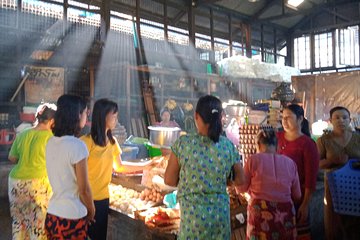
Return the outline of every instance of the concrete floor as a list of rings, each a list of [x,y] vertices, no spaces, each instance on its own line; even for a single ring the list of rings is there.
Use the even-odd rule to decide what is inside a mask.
[[[9,205],[7,191],[8,185],[7,183],[8,179],[8,175],[13,165],[0,161],[0,215],[0,240],[12,240],[11,227],[11,219],[9,209]],[[313,195],[312,200],[310,206],[310,212],[312,227],[311,231],[312,233],[312,238],[315,240],[324,240],[323,210],[323,197],[324,191],[323,187],[323,183],[321,180],[317,182],[317,189]]]
[[[314,194],[312,201],[310,212],[311,212],[312,230],[312,237],[316,240],[320,240],[324,239],[323,224],[323,209],[322,203],[323,192],[321,188]],[[9,209],[9,205],[8,198],[1,197],[0,200],[0,240],[11,240],[11,219]]]
[[[0,198],[0,240],[8,240],[12,239],[11,219],[10,215],[8,198]]]

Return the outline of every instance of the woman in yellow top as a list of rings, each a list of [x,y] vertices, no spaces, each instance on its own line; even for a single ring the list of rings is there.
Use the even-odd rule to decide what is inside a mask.
[[[52,135],[51,128],[54,122],[54,117],[56,109],[56,105],[46,103],[39,106],[36,114],[37,126],[25,130],[18,135],[13,143],[8,157],[10,161],[16,164],[9,174],[9,184],[8,193],[10,205],[10,211],[12,219],[12,231],[13,239],[47,239],[44,226],[48,203],[52,193],[46,171],[45,150],[46,143]]]
[[[125,166],[121,164],[121,150],[116,138],[113,137],[112,132],[118,121],[118,105],[114,102],[107,99],[99,99],[94,105],[92,116],[91,133],[80,138],[85,142],[89,151],[88,164],[88,173],[90,185],[92,192],[96,211],[95,216],[95,222],[89,228],[89,235],[91,239],[98,240],[106,239],[108,217],[109,201],[109,193],[108,186],[111,180],[113,167],[117,172],[136,171],[141,170],[144,168],[129,166]]]

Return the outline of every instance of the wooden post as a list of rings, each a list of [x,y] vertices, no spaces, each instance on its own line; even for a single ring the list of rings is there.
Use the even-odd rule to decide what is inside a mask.
[[[246,40],[246,56],[249,58],[253,57],[252,56],[251,38],[251,28],[249,24],[245,24]]]
[[[94,102],[95,90],[95,78],[94,67],[92,64],[89,68],[90,85],[90,109],[93,109]]]

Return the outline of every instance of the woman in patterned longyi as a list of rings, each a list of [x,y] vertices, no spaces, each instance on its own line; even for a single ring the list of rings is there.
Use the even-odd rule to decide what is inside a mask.
[[[241,192],[247,191],[251,197],[248,203],[247,212],[247,239],[262,239],[295,240],[297,236],[296,227],[294,201],[299,201],[301,197],[301,193],[299,179],[295,162],[288,157],[276,153],[276,148],[277,140],[273,130],[261,130],[256,137],[257,150],[257,154],[254,154],[247,158],[244,165],[245,183],[236,189]]]
[[[8,193],[10,205],[10,211],[12,219],[12,235],[13,239],[19,239],[23,240],[30,239],[46,239],[44,224],[48,203],[52,193],[46,170],[45,155],[45,147],[47,142],[52,135],[51,128],[54,122],[54,115],[57,107],[53,104],[44,103],[38,107],[36,115],[37,125],[32,128],[26,129],[17,136],[11,148],[9,155],[9,161],[16,163],[9,175],[9,182]]]
[[[244,181],[243,176],[242,168],[240,164],[240,156],[234,145],[225,137],[220,135],[222,131],[222,107],[221,102],[218,98],[208,95],[200,98],[197,104],[195,115],[195,121],[198,131],[196,134],[190,134],[182,136],[174,143],[167,168],[165,174],[165,183],[172,186],[178,186],[178,192],[177,197],[179,201],[181,210],[181,218],[179,239],[230,239],[230,220],[229,197],[226,191],[226,184],[232,168],[234,166],[234,181],[237,186]]]
[[[63,239],[68,239],[85,240],[88,236],[87,229],[89,224],[94,220],[95,208],[88,178],[87,164],[88,152],[86,145],[77,137],[84,126],[87,118],[87,108],[86,103],[81,97],[66,94],[59,97],[57,104],[57,111],[55,115],[53,132],[54,136],[50,138],[46,146],[46,169],[48,173],[50,183],[53,191],[53,195],[49,202],[45,223],[45,228],[48,240]]]

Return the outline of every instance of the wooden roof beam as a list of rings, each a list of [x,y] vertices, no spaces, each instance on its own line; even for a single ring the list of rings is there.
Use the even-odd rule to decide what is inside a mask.
[[[254,21],[258,20],[261,15],[272,6],[275,5],[276,2],[278,2],[278,0],[271,0],[273,1],[268,1],[261,9],[254,14],[253,13],[252,20]]]
[[[175,26],[187,12],[184,10],[180,10],[175,16],[169,23],[169,25],[173,25]]]

